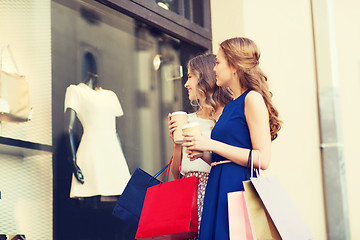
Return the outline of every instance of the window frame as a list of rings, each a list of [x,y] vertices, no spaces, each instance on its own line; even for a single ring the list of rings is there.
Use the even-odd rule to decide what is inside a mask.
[[[203,7],[204,11],[203,15],[204,19],[203,18],[204,27],[190,21],[183,16],[183,10],[178,14],[172,11],[164,9],[156,4],[156,2],[151,0],[95,0],[114,9],[156,28],[174,37],[189,43],[192,45],[207,49],[212,51],[212,36],[211,27],[210,4],[210,0],[203,0]]]

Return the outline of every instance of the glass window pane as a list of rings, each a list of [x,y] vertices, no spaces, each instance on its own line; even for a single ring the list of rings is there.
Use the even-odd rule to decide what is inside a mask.
[[[150,173],[155,173],[168,163],[172,154],[173,144],[168,135],[167,117],[169,113],[179,110],[191,111],[188,104],[189,100],[184,85],[186,81],[186,66],[188,59],[196,54],[199,50],[181,41],[148,26],[130,17],[110,9],[103,5],[96,3],[77,6],[78,11],[54,3],[54,9],[58,8],[62,14],[58,16],[55,26],[58,30],[56,34],[57,41],[67,44],[53,44],[54,53],[62,53],[53,57],[55,63],[68,71],[62,71],[61,76],[55,76],[55,79],[72,79],[73,84],[80,83],[88,71],[95,72],[100,76],[100,84],[102,88],[111,90],[115,92],[124,111],[124,116],[117,118],[117,131],[120,135],[121,143],[131,174],[138,166]],[[70,18],[73,24],[63,24]],[[176,1],[168,1],[173,7]]]
[[[58,99],[64,97],[65,89],[71,84],[77,84],[81,82],[88,71],[96,72],[100,77],[100,87],[111,90],[117,95],[125,115],[116,119],[116,130],[120,137],[122,148],[131,173],[140,168],[153,175],[170,161],[174,144],[168,135],[167,117],[169,113],[179,110],[190,112],[194,111],[189,101],[187,91],[184,86],[187,79],[186,65],[188,60],[195,55],[205,50],[188,44],[121,13],[105,6],[97,1],[52,1],[52,48],[53,82],[58,83],[59,89],[53,89],[54,96]],[[73,236],[80,236],[86,239],[90,239],[94,236],[103,236],[104,230],[95,226],[113,226],[115,218],[110,215],[105,215],[89,222],[87,213],[84,208],[80,209],[77,201],[69,201],[70,183],[71,179],[70,167],[63,156],[65,149],[63,134],[63,126],[54,126],[56,143],[56,154],[61,155],[61,159],[56,157],[60,161],[55,163],[54,214],[56,225],[54,235],[58,239],[68,239]],[[134,239],[135,233],[126,225],[122,224],[107,233],[108,239],[116,240],[125,239]],[[54,101],[53,106],[54,116],[63,116],[63,102]],[[74,221],[68,221],[68,214],[78,216]],[[71,228],[80,222],[88,227]],[[102,211],[108,212],[110,205],[106,205],[106,210],[101,207]],[[92,179],[90,175],[84,179]],[[74,229],[69,233],[68,228]]]
[[[172,11],[179,14],[178,4],[178,0],[155,0],[156,3],[161,7],[167,10],[171,10]]]
[[[203,6],[203,0],[184,0],[184,14],[185,18],[203,27],[204,26],[204,22],[203,21],[204,18],[203,13],[204,15]]]
[[[90,52],[86,52],[83,57],[82,77],[81,79],[85,79],[88,75],[89,72],[97,74],[97,62],[94,55]]]

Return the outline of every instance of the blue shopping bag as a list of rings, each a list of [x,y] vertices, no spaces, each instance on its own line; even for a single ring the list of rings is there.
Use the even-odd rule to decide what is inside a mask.
[[[161,182],[156,178],[167,168],[167,164],[166,166],[154,175],[153,176],[149,174],[143,170],[139,168],[135,170],[130,179],[122,194],[119,198],[117,203],[113,210],[112,214],[119,219],[127,223],[131,226],[137,229],[143,205],[146,193],[148,187],[155,186]]]

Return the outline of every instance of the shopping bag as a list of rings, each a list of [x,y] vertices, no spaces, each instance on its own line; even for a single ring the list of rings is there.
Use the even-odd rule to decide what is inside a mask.
[[[250,180],[248,181],[244,181],[243,183],[245,191],[244,192],[246,200],[247,201],[250,215],[254,228],[257,239],[262,240],[262,239],[273,240],[282,240],[274,224],[260,198],[253,186]]]
[[[166,166],[158,172],[153,176],[152,176],[143,170],[139,168],[136,169],[132,175],[123,192],[119,197],[118,201],[113,210],[112,214],[119,219],[127,223],[134,228],[137,229],[145,197],[147,188],[158,184],[161,182],[156,178],[168,167]]]
[[[261,239],[258,234],[260,228],[255,222],[262,218],[254,214],[256,213],[255,205],[257,205],[258,209],[262,208],[261,212],[265,212],[269,228],[274,239],[308,240],[312,239],[312,235],[306,224],[300,215],[295,206],[287,194],[276,176],[263,176],[260,172],[260,153],[258,154],[259,158],[259,170],[257,173],[257,177],[253,177],[253,164],[252,151],[250,151],[251,157],[249,157],[251,172],[250,180],[243,182],[252,220],[254,221],[254,225],[257,237]],[[250,204],[254,204],[251,208]],[[261,225],[265,227],[265,224]]]
[[[229,232],[230,240],[257,240],[256,235],[254,229],[253,224],[249,215],[249,211],[248,206],[246,200],[244,191],[239,191],[233,192],[228,193],[228,205],[229,227]]]
[[[279,233],[282,239],[301,240],[307,240],[312,239],[312,235],[308,227],[303,219],[276,176],[268,176],[266,177],[251,178],[251,182],[254,187]]]
[[[146,194],[135,239],[166,239],[181,240],[197,236],[198,232],[197,194],[199,179],[196,176],[165,182],[148,188]],[[169,168],[165,171],[169,172]]]
[[[253,186],[251,180],[247,180],[243,182],[245,199],[248,206],[250,218],[253,224],[253,225],[257,239],[262,240],[262,239],[273,240],[282,240],[274,224],[260,198]],[[254,173],[259,175],[259,171],[254,171],[253,162],[253,150],[250,150],[248,160],[248,169],[250,169],[250,179],[254,179]],[[260,151],[254,150],[258,152],[259,160],[258,158],[259,164],[259,170],[260,168]]]
[[[25,76],[19,74],[19,72],[11,51],[9,45],[1,49],[0,58],[0,120],[20,122],[31,120],[31,112],[32,108],[30,104],[29,87],[28,83]],[[7,49],[11,57],[12,62],[16,69],[17,73],[10,73],[2,69],[2,58],[3,52]]]

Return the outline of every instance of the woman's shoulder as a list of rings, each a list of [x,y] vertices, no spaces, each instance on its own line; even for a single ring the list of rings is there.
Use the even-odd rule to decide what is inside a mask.
[[[189,122],[196,121],[199,119],[200,119],[197,115],[197,113],[195,112],[191,112],[193,113],[188,113],[188,120]]]
[[[263,97],[259,92],[252,90],[250,91],[249,91],[247,95],[245,97],[245,101],[250,103],[260,103],[264,101]]]
[[[256,108],[261,105],[265,103],[262,96],[259,92],[252,90],[251,90],[244,93],[239,97],[235,100],[231,102],[226,105],[224,111],[229,111],[229,109],[234,109],[231,111],[242,112],[248,108]]]
[[[245,98],[245,104],[246,108],[257,108],[265,105],[265,102],[262,95],[258,92],[253,90],[251,90],[247,95]]]
[[[211,119],[205,116],[200,116],[196,113],[198,112],[192,112],[194,113],[189,113],[188,115],[188,119],[190,122],[193,121],[212,121]]]
[[[212,120],[209,118],[207,118],[199,117],[196,112],[192,113],[189,113],[188,116],[188,121],[191,122],[197,122],[201,124],[211,124],[209,125],[213,124],[213,120]]]

